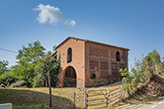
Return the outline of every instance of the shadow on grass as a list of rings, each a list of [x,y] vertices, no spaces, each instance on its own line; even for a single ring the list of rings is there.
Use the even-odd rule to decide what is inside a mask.
[[[49,92],[47,92],[48,90],[43,89],[45,91],[42,91],[42,89],[36,90],[38,89],[32,90],[29,88],[20,88],[22,89],[16,88],[12,88],[14,89],[8,88],[10,89],[6,88],[8,89],[0,89],[0,104],[3,103],[12,103],[13,107],[13,109],[49,109],[49,94],[46,94]],[[50,109],[71,109],[76,108],[73,102],[73,101],[70,100],[66,98],[58,96],[52,95],[52,108]]]

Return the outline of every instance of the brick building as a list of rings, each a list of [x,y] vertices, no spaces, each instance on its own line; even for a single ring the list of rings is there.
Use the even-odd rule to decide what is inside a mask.
[[[71,37],[69,37],[66,39],[61,43],[57,46],[57,52],[54,53],[53,56],[58,58],[60,54],[60,58],[61,62],[59,73],[58,76],[59,80],[57,83],[58,87],[70,86],[73,87],[81,87],[81,88],[109,83],[110,80],[116,80],[121,79],[121,76],[119,72],[119,68],[128,68],[128,53],[129,49],[115,46],[107,44],[97,42],[88,40]]]

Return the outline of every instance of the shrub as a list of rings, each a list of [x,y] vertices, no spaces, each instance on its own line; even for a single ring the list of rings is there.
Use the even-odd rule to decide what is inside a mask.
[[[33,86],[34,87],[40,87],[41,85],[41,79],[39,75],[38,75],[34,77]]]
[[[2,84],[6,86],[11,86],[9,85],[17,81],[19,79],[16,77],[11,73],[5,73],[1,75],[0,76],[0,84]]]

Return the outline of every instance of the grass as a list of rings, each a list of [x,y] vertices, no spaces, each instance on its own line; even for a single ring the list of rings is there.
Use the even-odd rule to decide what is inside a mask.
[[[46,88],[0,88],[0,104],[3,103],[12,103],[13,105],[13,109],[47,109],[49,105],[49,89],[45,87]],[[77,108],[84,108],[84,94],[83,89],[73,88],[52,88],[52,101],[53,109],[71,109],[76,107]],[[112,88],[121,84],[119,82],[114,84],[102,87],[98,87],[86,88],[90,90],[95,90],[103,88],[103,89],[107,89]],[[98,92],[91,93],[94,94],[100,94],[104,92],[102,91]],[[102,102],[101,100],[97,102]],[[97,98],[99,97],[95,97],[93,98]]]
[[[48,108],[49,102],[49,89],[45,87],[46,88],[0,88],[0,104],[3,103],[12,103],[13,105],[13,109],[44,109]],[[70,109],[74,108],[74,105],[77,108],[84,108],[84,94],[83,89],[73,88],[52,88],[52,104],[54,109]],[[103,88],[104,89],[108,89],[112,87],[115,87],[119,83],[115,84],[114,85],[114,86],[111,85],[102,87],[97,87],[87,88],[90,90],[94,90]],[[97,93],[103,93],[102,91],[100,92]],[[96,94],[97,92],[96,92],[92,94]]]
[[[0,103],[12,103],[13,105],[13,109],[42,109],[47,108],[49,101],[49,89],[47,88],[1,88],[0,91]],[[74,107],[74,92],[79,93],[80,89],[72,88],[52,88],[52,99],[53,103],[52,103],[54,108],[69,109],[70,107],[70,109]],[[78,102],[77,105],[79,105]]]
[[[45,87],[46,88],[0,88],[0,104],[3,103],[12,103],[13,105],[13,109],[50,109],[48,108],[49,102],[49,89]],[[75,105],[76,108],[84,108],[84,96],[83,89],[73,88],[52,88],[52,101],[53,109],[73,109]],[[164,97],[149,97],[145,95],[140,96],[136,94],[134,95],[128,99],[126,99],[121,102],[119,102],[109,107],[103,108],[106,109],[112,109],[122,105],[129,104],[141,104],[149,102],[156,101],[163,99],[164,99]],[[96,87],[88,88],[86,89],[92,90],[105,89],[109,91],[110,90],[118,86],[120,86],[120,82],[119,82],[106,86],[100,87]],[[105,91],[102,91],[98,92],[93,92],[90,94],[100,94],[104,92]],[[99,102],[106,101],[104,100],[100,100]],[[94,98],[98,98],[100,97],[96,97]],[[95,102],[90,102],[93,103]],[[92,106],[95,107],[97,106]]]
[[[142,95],[138,95],[136,94],[127,99],[125,99],[113,105],[113,108],[115,108],[119,106],[126,105],[137,105],[141,104],[150,103],[156,102],[161,100],[164,99],[164,96],[159,97],[155,97],[144,95],[140,96]]]

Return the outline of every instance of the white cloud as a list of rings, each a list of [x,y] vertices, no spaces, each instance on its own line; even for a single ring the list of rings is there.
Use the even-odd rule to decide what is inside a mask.
[[[75,26],[76,22],[75,21],[70,19],[70,20],[67,19],[63,17],[62,13],[58,7],[56,7],[48,5],[39,4],[35,9],[32,10],[36,11],[40,11],[39,15],[37,19],[39,22],[39,23],[43,23],[50,22],[48,23],[57,25],[58,22],[64,22],[64,24],[69,25]]]
[[[74,26],[76,23],[74,20],[69,20],[71,21],[67,20],[63,23],[66,24]]]

